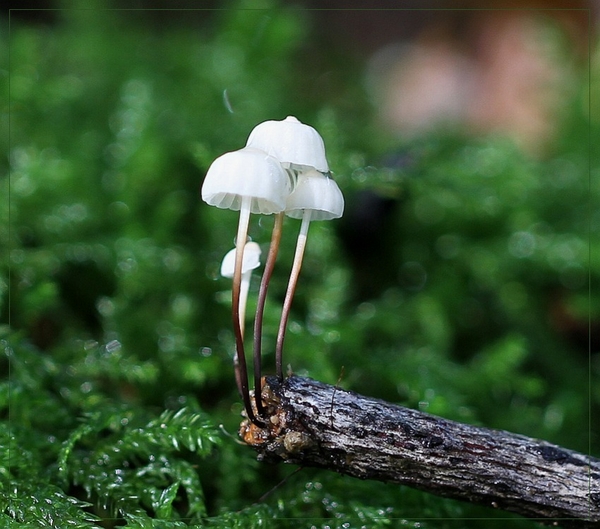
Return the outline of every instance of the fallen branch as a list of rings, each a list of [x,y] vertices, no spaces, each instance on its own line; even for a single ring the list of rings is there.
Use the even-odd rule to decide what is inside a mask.
[[[600,527],[600,460],[539,440],[507,432],[455,422],[367,397],[310,379],[293,376],[281,383],[274,377],[265,378],[262,393],[269,420],[267,428],[259,428],[246,420],[242,423],[240,433],[243,440],[257,450],[259,460],[283,461],[304,466],[320,467],[359,478],[403,484],[439,495],[494,507],[565,527],[587,528]]]

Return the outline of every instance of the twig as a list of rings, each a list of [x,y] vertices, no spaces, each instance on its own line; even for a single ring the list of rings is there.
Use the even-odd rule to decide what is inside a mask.
[[[508,432],[459,423],[367,397],[310,379],[292,376],[280,383],[275,376],[264,379],[262,395],[267,411],[267,427],[260,428],[246,420],[242,424],[240,433],[243,440],[257,450],[259,460],[283,461],[304,466],[320,467],[363,479],[371,479],[407,485],[439,495],[494,507],[569,528],[600,528],[600,460],[539,440]]]

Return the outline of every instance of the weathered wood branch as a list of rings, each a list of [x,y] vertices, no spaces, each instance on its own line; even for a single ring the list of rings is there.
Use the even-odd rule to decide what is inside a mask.
[[[600,460],[539,440],[512,433],[459,423],[350,392],[310,379],[293,376],[280,383],[273,377],[265,378],[262,394],[269,416],[268,428],[260,428],[246,421],[242,423],[240,433],[243,440],[256,449],[260,460],[283,461],[304,466],[320,467],[359,478],[403,484],[446,497],[464,500],[509,511],[565,527],[587,528],[600,527]]]

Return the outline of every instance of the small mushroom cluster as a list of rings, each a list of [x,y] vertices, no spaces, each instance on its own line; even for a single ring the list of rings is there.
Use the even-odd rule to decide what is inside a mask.
[[[283,344],[292,302],[301,268],[309,226],[311,220],[326,220],[342,217],[344,201],[341,191],[331,176],[325,154],[324,142],[317,131],[294,117],[289,116],[281,121],[272,120],[261,123],[253,129],[244,148],[223,154],[214,161],[209,168],[202,186],[202,199],[210,205],[240,212],[235,248],[224,257],[221,272],[224,277],[233,277],[232,298],[232,320],[236,341],[236,352],[234,363],[236,381],[248,418],[259,426],[263,426],[264,407],[260,397],[261,378],[262,322],[268,287],[277,256],[285,215],[302,221],[282,312],[276,343],[276,372],[279,379],[283,380]],[[245,310],[250,277],[254,269],[260,266],[260,248],[257,243],[247,241],[251,214],[276,215],[270,245],[259,291],[254,326],[253,354],[256,415],[251,404],[244,344]]]

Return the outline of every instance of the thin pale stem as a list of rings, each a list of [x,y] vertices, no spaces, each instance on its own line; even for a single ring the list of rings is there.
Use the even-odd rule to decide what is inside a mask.
[[[261,364],[262,344],[262,327],[264,311],[268,288],[277,257],[281,236],[284,216],[283,212],[276,214],[269,251],[262,278],[257,302],[257,306],[254,325],[254,350],[253,348],[254,368],[255,398],[258,415],[264,415],[264,408],[261,397],[261,390],[262,368]]]
[[[300,231],[297,242],[292,268],[284,301],[280,323],[278,331],[276,346],[276,370],[278,379],[283,381],[283,345],[292,302],[301,269],[302,263],[311,216],[311,210],[304,210]]]
[[[232,320],[236,342],[236,354],[234,358],[234,367],[237,386],[243,400],[245,409],[249,420],[258,425],[264,424],[257,419],[252,409],[249,392],[248,377],[243,339],[243,331],[240,319],[240,300],[243,257],[249,225],[251,197],[243,197],[240,211],[240,215],[236,240],[236,250],[232,292]]]
[[[248,295],[252,271],[242,272],[240,291],[239,314],[239,321],[241,332],[242,338],[244,338],[245,332],[245,318]]]

